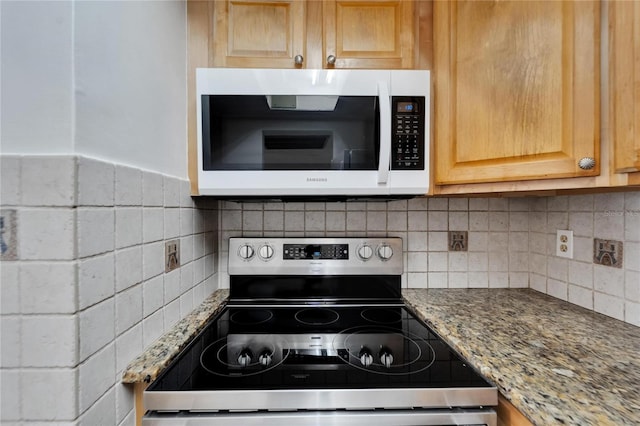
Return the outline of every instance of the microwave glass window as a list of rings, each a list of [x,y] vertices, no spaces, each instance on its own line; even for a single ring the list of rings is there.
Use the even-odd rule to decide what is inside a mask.
[[[207,170],[377,170],[379,143],[379,113],[377,96],[310,96],[282,95],[275,96],[253,95],[202,95],[203,141],[203,168]]]

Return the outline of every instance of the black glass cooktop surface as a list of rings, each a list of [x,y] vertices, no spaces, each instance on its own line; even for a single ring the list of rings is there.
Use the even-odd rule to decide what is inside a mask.
[[[478,388],[491,386],[470,367],[436,335],[403,307],[395,306],[351,307],[325,305],[298,307],[228,307],[204,329],[148,389],[154,391],[281,389],[429,388]]]

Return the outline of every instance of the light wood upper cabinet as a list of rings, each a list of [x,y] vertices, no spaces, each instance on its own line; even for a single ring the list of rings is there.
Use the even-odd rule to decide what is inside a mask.
[[[411,69],[414,64],[414,2],[403,0],[390,1],[386,0],[332,0],[323,2],[324,35],[323,46],[325,66],[331,66],[325,62],[331,56],[336,57],[334,67],[340,68]]]
[[[640,171],[640,2],[634,1],[610,1],[609,6],[609,132],[613,147],[613,169],[619,173],[636,172]]]
[[[600,85],[599,58],[599,3],[589,1],[469,1],[441,2],[434,2],[435,140],[436,184],[446,184],[511,181],[565,177],[591,176],[599,174],[600,119],[599,96]],[[590,170],[579,169],[578,162],[583,157],[595,158],[596,166]]]
[[[431,2],[416,2],[409,0],[220,0],[211,2],[209,7],[211,35],[209,41],[210,66],[223,67],[290,68],[361,68],[384,69],[410,69],[418,65],[424,65],[425,59],[418,57],[418,52],[424,51],[424,43],[416,43],[417,30],[421,27],[419,19],[424,16],[431,18]],[[430,42],[432,38],[429,34],[424,36]]]
[[[304,59],[305,54],[306,18],[306,2],[297,0],[259,1],[253,0],[230,0],[226,1],[213,1],[213,33],[209,43],[212,66],[224,67],[293,68],[297,65],[294,59],[298,54]]]

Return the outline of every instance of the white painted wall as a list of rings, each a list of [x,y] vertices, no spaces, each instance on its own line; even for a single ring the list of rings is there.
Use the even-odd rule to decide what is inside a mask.
[[[186,8],[183,1],[80,1],[75,3],[75,31],[76,149],[78,153],[131,165],[183,178],[187,178],[186,139]]]
[[[0,69],[1,73],[0,92],[0,149],[2,153],[33,154],[59,154],[73,152],[73,111],[72,86],[73,82],[72,39],[72,3],[68,1],[1,1],[0,3],[0,28],[1,46]]]
[[[0,4],[2,48],[0,151],[6,154],[78,154],[145,169],[181,178],[187,178],[186,127],[186,7],[184,1],[79,1],[31,2],[1,0]]]

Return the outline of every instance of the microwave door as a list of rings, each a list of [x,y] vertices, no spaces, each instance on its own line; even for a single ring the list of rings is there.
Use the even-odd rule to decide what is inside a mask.
[[[380,129],[379,160],[377,178],[378,184],[386,185],[389,177],[391,149],[391,100],[389,94],[389,90],[386,82],[380,80],[377,85],[378,87],[379,106],[380,118]]]

